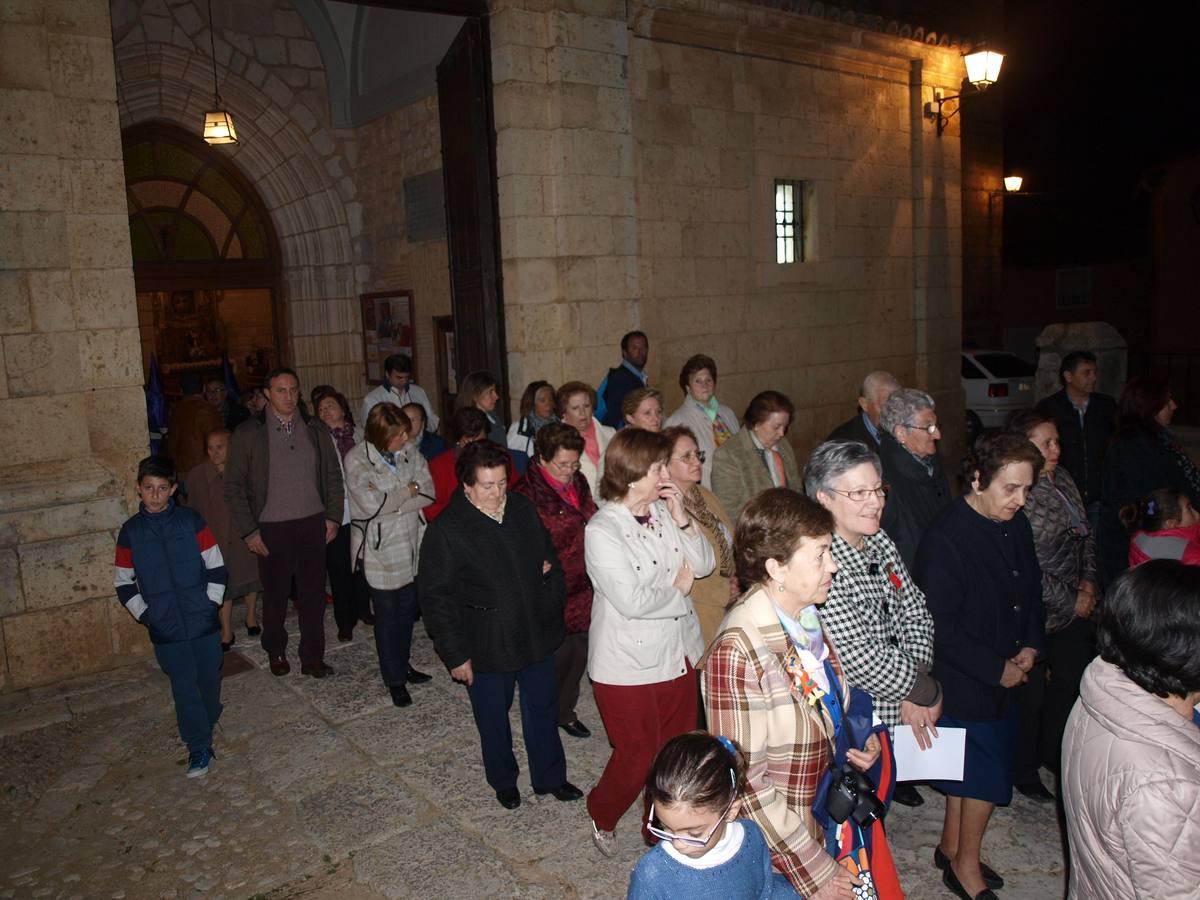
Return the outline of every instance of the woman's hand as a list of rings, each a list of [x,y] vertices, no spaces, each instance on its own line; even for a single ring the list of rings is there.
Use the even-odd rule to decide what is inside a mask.
[[[674,579],[673,583],[676,588],[685,595],[689,595],[695,579],[693,571],[685,560],[682,564]]]
[[[1086,580],[1080,582],[1074,611],[1076,615],[1082,618],[1089,618],[1097,603],[1097,589],[1095,584]]]
[[[838,873],[815,893],[810,896],[810,900],[855,900],[854,888],[861,885],[858,876],[853,874],[845,867],[838,864]]]
[[[542,572],[543,576],[547,575],[551,569],[551,565],[548,560],[543,560]]]
[[[1003,673],[1000,680],[1000,686],[1007,688],[1012,688],[1027,681],[1027,676],[1026,672],[1010,659],[1006,661]]]
[[[900,717],[902,723],[910,726],[919,748],[923,751],[929,749],[932,745],[932,739],[938,736],[935,723],[941,715],[942,703],[940,699],[933,707],[920,706],[909,701],[901,701]]]
[[[410,497],[416,497],[419,492],[419,484],[415,481],[409,483],[407,487],[409,491]]]
[[[666,501],[670,515],[677,526],[683,528],[687,526],[690,520],[689,515],[683,507],[682,492],[674,482],[669,479],[665,479],[659,483],[658,490],[659,498]]]
[[[1022,671],[1027,673],[1032,670],[1036,662],[1036,650],[1030,647],[1026,647],[1021,649],[1017,655],[1011,659]]]
[[[877,734],[871,734],[867,740],[862,750],[852,749],[847,749],[847,761],[855,768],[862,772],[868,771],[877,761],[881,752],[881,744]]]
[[[453,680],[464,684],[469,687],[473,685],[473,669],[471,661],[467,660],[461,665],[450,670],[451,675]]]

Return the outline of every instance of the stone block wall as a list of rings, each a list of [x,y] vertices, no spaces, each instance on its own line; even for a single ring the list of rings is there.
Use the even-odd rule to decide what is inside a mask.
[[[411,189],[415,179],[441,178],[441,144],[437,98],[431,96],[366,123],[357,130],[359,150],[357,177],[363,205],[363,231],[360,262],[367,274],[362,289],[367,292],[406,289],[413,291],[414,354],[417,380],[425,389],[436,407],[442,386],[437,372],[432,317],[451,314],[448,249],[444,221],[436,228],[414,227],[405,188]],[[437,238],[427,237],[436,230]]]
[[[514,394],[531,378],[599,380],[618,357],[617,340],[628,328],[643,327],[651,339],[649,373],[673,407],[679,402],[678,369],[691,353],[708,352],[720,366],[719,396],[740,412],[754,393],[769,386],[787,392],[799,408],[790,438],[804,452],[853,411],[861,376],[881,366],[935,394],[948,432],[948,454],[960,447],[963,404],[959,381],[962,270],[959,142],[955,130],[939,140],[920,110],[934,88],[955,89],[963,74],[957,51],[746,4],[683,0],[647,4],[580,0],[513,0],[495,5],[492,34],[502,246],[510,377]],[[775,265],[773,183],[777,176],[809,184],[810,261],[787,267]]]
[[[114,600],[112,566],[116,531],[128,512],[135,462],[146,453],[146,420],[123,180],[108,4],[105,0],[12,0],[0,6],[0,690],[22,688],[114,664],[117,660],[149,651],[143,632]]]

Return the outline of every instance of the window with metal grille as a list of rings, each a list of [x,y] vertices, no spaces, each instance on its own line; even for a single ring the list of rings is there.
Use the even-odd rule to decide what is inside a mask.
[[[804,212],[805,182],[799,181],[775,179],[775,188],[776,260],[778,264],[790,264],[804,261]]]

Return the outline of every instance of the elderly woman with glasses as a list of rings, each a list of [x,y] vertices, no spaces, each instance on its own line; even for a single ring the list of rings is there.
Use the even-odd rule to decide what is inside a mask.
[[[817,447],[805,468],[805,492],[832,513],[834,521],[832,554],[839,567],[821,614],[824,623],[836,645],[849,682],[871,696],[876,714],[890,730],[903,723],[911,726],[919,745],[927,749],[941,711],[941,688],[930,674],[933,663],[933,622],[920,589],[916,586],[893,541],[880,527],[887,492],[878,456],[859,441],[830,441]],[[896,801],[913,807],[924,802],[915,788],[907,785],[896,787]]]
[[[698,719],[697,666],[704,649],[699,625],[690,595],[695,580],[713,571],[714,553],[684,505],[682,489],[670,479],[668,465],[672,447],[668,437],[636,428],[625,428],[614,437],[606,452],[600,496],[604,503],[585,529],[585,559],[594,590],[588,669],[597,703],[613,751],[599,780],[588,796],[587,804],[593,827],[593,841],[602,854],[611,857],[616,853],[615,825],[642,793],[654,757],[666,740],[695,728]]]
[[[718,373],[715,361],[706,355],[698,354],[689,358],[680,370],[679,383],[684,393],[684,401],[664,422],[665,427],[682,426],[690,428],[697,439],[700,448],[707,456],[702,472],[702,484],[710,489],[714,451],[739,432],[736,416],[732,410],[718,401],[715,393]]]
[[[670,478],[681,490],[685,509],[697,524],[713,552],[718,567],[709,575],[695,580],[690,594],[699,620],[703,640],[706,648],[715,636],[731,600],[738,592],[732,547],[733,537],[733,524],[714,494],[700,484],[702,467],[705,457],[690,429],[676,425],[661,432],[671,441],[672,447],[667,469]]]
[[[891,394],[880,414],[881,435],[880,452],[883,479],[889,486],[889,493],[882,517],[882,526],[896,546],[907,568],[911,570],[922,535],[926,529],[950,503],[952,498],[937,443],[941,436],[933,399],[925,392],[914,389],[900,389]]]
[[[555,546],[565,576],[567,596],[564,616],[566,636],[555,653],[555,672],[558,695],[558,726],[567,734],[577,738],[588,738],[592,732],[578,719],[575,708],[580,694],[580,683],[587,666],[588,640],[593,594],[584,559],[584,528],[597,510],[586,480],[580,472],[580,458],[584,450],[584,441],[575,428],[562,423],[551,422],[537,431],[535,461],[512,490],[532,501]]]
[[[747,502],[762,491],[775,487],[788,487],[800,491],[802,483],[794,451],[785,437],[795,412],[794,406],[786,396],[776,391],[768,390],[757,394],[746,409],[742,430],[718,450],[713,459],[713,490],[731,518],[736,519]]]

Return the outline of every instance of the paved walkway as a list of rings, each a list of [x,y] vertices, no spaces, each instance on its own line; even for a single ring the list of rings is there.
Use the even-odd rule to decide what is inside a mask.
[[[233,898],[616,898],[624,896],[629,871],[642,851],[633,812],[618,828],[620,853],[610,861],[593,850],[585,806],[536,797],[523,779],[523,805],[512,813],[499,806],[485,783],[466,691],[450,681],[418,624],[413,664],[436,675],[433,684],[412,688],[415,704],[406,710],[395,709],[379,678],[370,628],[360,627],[352,644],[338,645],[330,622],[328,662],[339,670],[334,679],[301,678],[296,657],[290,677],[271,677],[262,650],[243,636],[236,648],[253,666],[225,680],[222,731],[216,742],[217,759],[206,779],[186,780],[166,679],[151,663],[0,698],[0,897],[107,898],[172,898],[197,894]],[[984,853],[1008,881],[1003,900],[1044,900],[1062,895],[1061,853],[1052,811],[1018,798],[1011,808],[997,811]],[[916,811],[897,807],[889,815],[889,829],[903,884],[913,900],[949,897],[930,862],[941,819],[941,799],[926,789],[927,804]],[[586,790],[600,775],[608,750],[590,691],[586,691],[579,715],[597,733],[588,741],[564,737],[571,780]],[[521,731],[514,703],[514,733]]]

